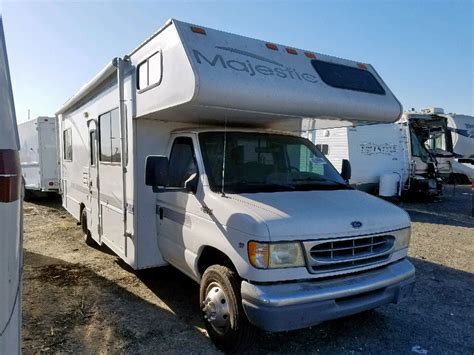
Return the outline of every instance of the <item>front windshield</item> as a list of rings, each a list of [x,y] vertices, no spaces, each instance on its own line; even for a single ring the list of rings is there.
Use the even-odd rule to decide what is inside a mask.
[[[224,191],[228,193],[245,193],[287,191],[330,190],[349,188],[335,169],[313,144],[304,138],[286,135],[259,133],[233,132],[205,132],[198,135],[204,164],[211,190],[217,192],[222,190],[222,175],[224,144],[224,135],[226,142],[226,155],[224,181]]]

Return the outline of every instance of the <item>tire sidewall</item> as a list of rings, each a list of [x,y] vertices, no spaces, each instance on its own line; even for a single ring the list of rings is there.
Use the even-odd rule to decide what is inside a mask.
[[[225,333],[218,333],[207,320],[203,318],[208,335],[218,348],[226,352],[234,352],[242,350],[242,346],[245,346],[251,326],[247,319],[242,306],[240,291],[240,280],[235,272],[224,266],[218,265],[214,265],[207,269],[202,278],[200,286],[200,301],[201,309],[206,296],[206,291],[211,283],[217,283],[222,289],[225,295],[229,309],[229,319],[230,325]]]

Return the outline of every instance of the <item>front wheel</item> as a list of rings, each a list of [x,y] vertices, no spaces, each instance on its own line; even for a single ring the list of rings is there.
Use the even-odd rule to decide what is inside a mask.
[[[206,329],[211,339],[218,348],[224,352],[233,353],[242,351],[251,345],[255,336],[257,330],[249,322],[243,310],[240,292],[240,280],[237,274],[226,266],[218,265],[213,265],[205,271],[200,284],[200,303]]]

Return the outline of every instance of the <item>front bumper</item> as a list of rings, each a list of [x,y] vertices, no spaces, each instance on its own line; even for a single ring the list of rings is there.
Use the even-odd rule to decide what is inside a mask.
[[[415,278],[415,267],[406,259],[402,260],[375,270],[365,272],[358,274],[324,280],[298,282],[267,285],[255,285],[243,280],[241,288],[243,307],[250,322],[261,329],[268,331],[285,331],[313,326],[324,321],[346,316],[377,307],[384,304],[397,303],[403,299],[408,297],[412,294]]]

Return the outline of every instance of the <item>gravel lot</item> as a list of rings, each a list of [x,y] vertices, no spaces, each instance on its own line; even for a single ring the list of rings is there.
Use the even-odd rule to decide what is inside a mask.
[[[25,218],[25,258],[23,300],[23,352],[27,354],[40,352],[123,353],[189,352],[198,353],[217,353],[203,328],[198,305],[198,285],[171,267],[160,268],[134,273],[105,247],[91,248],[83,243],[80,228],[69,214],[61,208],[59,200],[43,200],[24,204]],[[434,202],[401,204],[412,216],[413,228],[410,256],[417,269],[417,282],[412,300],[396,305],[387,305],[373,311],[329,322],[307,329],[285,333],[271,334],[263,333],[252,352],[263,353],[393,353],[474,353],[474,219],[470,217],[471,205],[470,186],[457,186],[455,191],[449,186],[442,198]]]

